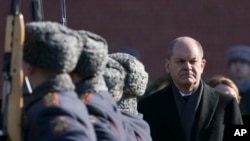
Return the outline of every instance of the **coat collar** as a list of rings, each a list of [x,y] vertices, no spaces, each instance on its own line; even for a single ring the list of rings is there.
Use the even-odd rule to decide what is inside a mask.
[[[196,119],[193,126],[193,130],[192,134],[198,135],[196,137],[196,139],[190,139],[193,140],[200,140],[204,132],[208,127],[211,122],[212,118],[215,113],[216,108],[218,104],[219,98],[219,96],[215,94],[211,88],[206,84],[202,80],[202,82],[204,85],[203,94],[201,98],[200,104],[197,111],[196,115]]]
[[[158,121],[164,122],[162,124],[162,128],[166,128],[166,132],[168,132],[173,136],[175,140],[180,140],[185,141],[185,135],[181,125],[181,123],[177,108],[174,98],[172,86],[172,83],[160,91],[160,95],[162,95],[157,99],[159,100],[158,105],[159,108],[165,107],[166,111],[165,112],[161,112],[161,114],[162,115],[158,116],[162,118]]]
[[[201,97],[193,127],[193,130],[191,134],[191,140],[198,140],[201,138],[204,132],[208,127],[215,112],[219,99],[218,95],[216,95],[210,87],[203,81],[200,82],[203,83],[203,93]],[[162,112],[162,119],[166,119],[168,120],[163,120],[164,122],[164,126],[168,127],[168,129],[172,129],[169,131],[173,133],[179,133],[179,135],[175,137],[181,140],[185,140],[183,136],[184,134],[183,130],[180,123],[180,119],[178,113],[175,101],[174,100],[172,88],[172,84],[171,84],[165,88],[160,92],[162,96],[159,100],[162,101],[158,103],[163,103],[165,104],[160,106],[164,106],[168,112]],[[192,138],[192,134],[193,134],[197,135],[195,139]]]

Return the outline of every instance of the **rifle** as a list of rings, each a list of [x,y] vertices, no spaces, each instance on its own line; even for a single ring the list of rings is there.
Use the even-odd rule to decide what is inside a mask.
[[[3,117],[3,132],[7,137],[7,141],[21,141],[22,139],[21,130],[22,128],[21,123],[22,117],[23,99],[22,95],[23,89],[23,82],[24,78],[22,66],[23,46],[25,34],[24,20],[23,16],[20,12],[20,0],[9,0],[9,8],[6,25],[5,43],[5,47],[3,73],[3,103],[2,107]]]
[[[42,0],[31,0],[31,20],[34,21],[44,21],[43,7]]]
[[[61,19],[60,17],[60,23],[65,26],[67,26],[66,15],[66,7],[65,0],[60,0],[60,11],[61,17],[60,15]]]

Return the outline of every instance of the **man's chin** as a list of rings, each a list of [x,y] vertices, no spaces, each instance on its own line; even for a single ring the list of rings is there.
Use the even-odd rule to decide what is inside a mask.
[[[184,80],[181,82],[183,86],[187,86],[188,87],[193,85],[197,82],[193,80]]]

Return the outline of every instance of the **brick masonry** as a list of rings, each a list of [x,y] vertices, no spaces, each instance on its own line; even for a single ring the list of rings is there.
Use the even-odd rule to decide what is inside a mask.
[[[119,0],[107,0],[103,1],[97,0],[86,1],[80,0],[66,0],[67,16],[68,26],[77,29],[85,29],[99,34],[106,38],[109,44],[110,53],[114,52],[117,48],[125,46],[136,48],[140,53],[141,60],[144,64],[150,76],[150,82],[165,74],[164,64],[164,60],[168,43],[174,38],[185,35],[190,36],[200,41],[204,48],[207,65],[203,76],[208,78],[216,74],[229,75],[225,61],[226,57],[226,52],[229,47],[234,45],[241,44],[250,45],[250,16],[249,12],[250,4],[248,0],[244,0],[238,1],[234,0],[230,1],[226,0],[191,0],[187,1],[181,0],[127,0],[123,1]],[[60,17],[59,0],[44,0],[43,3],[45,19],[52,21],[59,21]],[[2,34],[0,35],[1,51],[0,58],[3,55],[5,24],[7,13],[7,1],[3,1],[0,6],[0,14],[1,18],[0,23],[0,30]],[[30,17],[29,0],[23,0],[21,4],[21,10],[25,18],[25,21],[28,22]],[[0,61],[0,68],[2,65],[2,61]]]

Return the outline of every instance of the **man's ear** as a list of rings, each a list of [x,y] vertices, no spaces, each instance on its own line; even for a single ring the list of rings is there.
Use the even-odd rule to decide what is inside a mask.
[[[168,74],[169,72],[169,67],[170,63],[169,59],[165,59],[165,69]]]
[[[206,60],[204,59],[202,59],[201,63],[202,73],[206,65]]]

